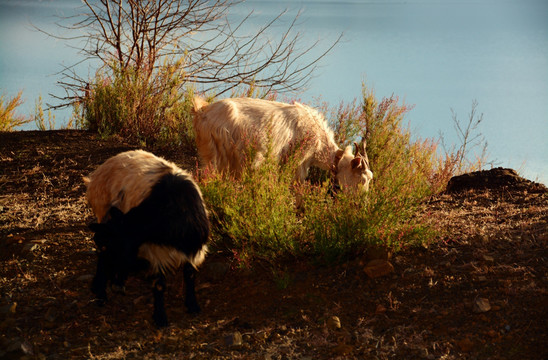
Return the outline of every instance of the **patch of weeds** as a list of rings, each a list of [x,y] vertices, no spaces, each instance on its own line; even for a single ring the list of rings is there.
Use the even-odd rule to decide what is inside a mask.
[[[17,95],[7,100],[5,94],[0,94],[0,131],[13,131],[17,127],[28,123],[32,120],[24,116],[14,114],[19,106],[23,104],[22,95],[22,90]]]

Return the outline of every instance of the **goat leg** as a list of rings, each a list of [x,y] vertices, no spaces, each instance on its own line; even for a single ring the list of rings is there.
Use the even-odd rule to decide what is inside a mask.
[[[91,291],[96,295],[96,301],[99,306],[103,306],[107,300],[106,288],[107,286],[108,278],[105,265],[105,260],[103,255],[99,253],[96,273],[92,281],[91,287]]]
[[[167,327],[168,323],[165,307],[164,295],[166,287],[166,280],[164,274],[159,274],[154,277],[153,283],[154,309],[153,318],[155,323],[157,327]]]
[[[197,302],[195,291],[195,280],[197,271],[192,264],[186,262],[183,267],[183,272],[185,287],[185,304],[188,313],[199,313],[201,310]]]

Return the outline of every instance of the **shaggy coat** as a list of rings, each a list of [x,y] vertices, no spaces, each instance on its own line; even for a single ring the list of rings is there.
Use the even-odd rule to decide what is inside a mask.
[[[122,153],[108,160],[89,176],[86,182],[88,186],[88,199],[100,223],[91,224],[89,228],[95,232],[94,238],[98,251],[98,260],[97,271],[92,284],[92,290],[97,296],[101,304],[106,300],[106,288],[109,281],[117,285],[123,285],[128,273],[145,265],[153,279],[154,309],[154,320],[158,326],[168,325],[164,305],[165,275],[182,266],[186,288],[185,304],[189,312],[199,312],[200,309],[196,301],[194,284],[196,269],[204,260],[207,250],[206,244],[209,234],[209,223],[201,192],[189,174],[170,163],[149,153],[140,150]]]
[[[239,176],[246,162],[251,147],[255,153],[251,163],[255,166],[259,164],[269,155],[279,160],[285,159],[294,148],[301,151],[295,178],[300,183],[306,178],[310,166],[316,166],[325,170],[332,171],[338,184],[349,187],[360,186],[367,191],[372,176],[364,146],[362,154],[353,155],[351,146],[343,150],[336,145],[333,134],[323,116],[313,108],[297,103],[292,105],[284,103],[252,98],[234,98],[221,100],[211,104],[199,97],[194,97],[194,124],[198,152],[204,164],[222,172],[229,172]]]

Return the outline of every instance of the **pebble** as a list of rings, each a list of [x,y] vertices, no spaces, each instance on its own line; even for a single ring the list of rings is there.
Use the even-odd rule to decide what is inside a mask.
[[[6,346],[5,352],[6,352],[7,358],[22,358],[28,355],[34,355],[33,345],[26,341],[15,340]]]
[[[484,298],[478,298],[474,301],[473,308],[473,312],[476,313],[482,313],[487,312],[491,310],[491,306],[488,299]]]
[[[0,307],[0,314],[15,314],[17,305],[17,302],[12,302],[14,303],[9,303]]]
[[[80,276],[75,280],[79,281],[83,281],[81,282],[88,281],[89,281],[93,279],[93,275],[91,274],[85,274]]]
[[[394,271],[394,267],[390,262],[386,260],[382,260],[378,259],[379,260],[372,260],[365,266],[364,271],[370,278],[376,278],[384,276],[389,274]]]
[[[236,331],[231,334],[224,337],[224,341],[225,345],[229,347],[232,346],[241,346],[243,342],[242,336],[240,332]]]
[[[353,348],[352,346],[342,343],[340,343],[332,349],[333,353],[339,356],[344,356],[348,355],[352,352]]]
[[[50,307],[46,312],[44,316],[44,319],[49,322],[52,323],[54,323],[55,322],[57,318],[59,313],[57,308],[55,307]]]
[[[31,253],[35,251],[39,248],[39,245],[34,243],[28,243],[23,246],[22,252],[26,254]]]
[[[474,343],[467,337],[457,342],[457,344],[461,351],[466,352],[470,352],[472,349],[474,345]]]
[[[328,328],[333,330],[342,328],[341,327],[341,324],[340,319],[336,316],[332,316],[327,319],[326,324]]]

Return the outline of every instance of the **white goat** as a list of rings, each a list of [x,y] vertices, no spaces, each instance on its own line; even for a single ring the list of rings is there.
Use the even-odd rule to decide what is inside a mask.
[[[268,153],[280,160],[290,153],[292,146],[302,146],[302,155],[298,165],[295,180],[301,183],[306,177],[310,166],[315,166],[332,172],[337,182],[344,187],[360,187],[367,191],[373,175],[369,168],[369,164],[364,144],[361,154],[357,149],[355,156],[350,145],[344,151],[338,147],[334,140],[334,136],[322,114],[310,107],[299,103],[291,104],[251,98],[234,98],[221,100],[210,104],[200,97],[194,97],[194,125],[198,152],[204,164],[222,172],[231,172],[237,176],[241,174],[245,161],[245,155],[250,145],[254,147],[256,154],[252,165],[259,165]]]

